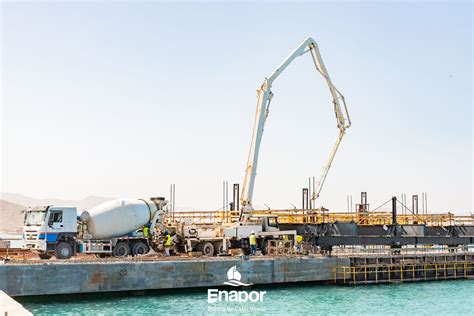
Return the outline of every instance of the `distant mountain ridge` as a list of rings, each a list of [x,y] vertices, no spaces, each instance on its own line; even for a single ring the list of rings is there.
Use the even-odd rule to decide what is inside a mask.
[[[79,213],[83,210],[89,210],[94,207],[105,202],[116,199],[113,197],[89,196],[81,200],[68,200],[53,198],[49,198],[43,199],[30,197],[16,193],[0,193],[0,233],[21,233],[23,224],[24,215],[23,211],[27,210],[30,207],[53,205],[66,207],[67,206],[77,208]],[[194,211],[198,210],[196,207],[176,207],[176,211]]]
[[[0,193],[0,232],[5,233],[21,233],[23,224],[24,215],[23,211],[30,207],[51,205],[76,207],[80,211],[85,209],[89,209],[102,203],[114,199],[109,197],[90,196],[80,200],[65,200],[52,198],[46,199],[42,199],[30,197],[21,194],[13,193]]]
[[[53,205],[60,206],[66,206],[77,207],[78,210],[89,209],[102,203],[116,198],[111,197],[89,196],[81,200],[67,200],[52,198],[42,199],[30,197],[21,194],[13,193],[0,193],[0,199],[6,201],[21,205],[28,207],[41,206]]]

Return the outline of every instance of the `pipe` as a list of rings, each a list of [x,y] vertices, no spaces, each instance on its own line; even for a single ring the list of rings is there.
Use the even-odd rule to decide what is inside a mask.
[[[228,196],[228,181],[226,181],[226,189],[225,187],[226,193],[226,207],[225,209],[227,212],[229,203]]]
[[[397,210],[396,208],[397,198],[398,197],[394,196],[392,198],[392,225],[396,225],[397,223]]]

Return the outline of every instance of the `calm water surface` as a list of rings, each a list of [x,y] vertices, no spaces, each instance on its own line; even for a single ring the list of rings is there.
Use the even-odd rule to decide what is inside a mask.
[[[474,280],[468,280],[434,282],[357,286],[302,285],[259,287],[251,290],[268,291],[262,303],[223,303],[207,304],[207,289],[200,289],[181,291],[152,291],[143,296],[130,296],[126,293],[57,296],[18,298],[19,302],[36,315],[143,315],[224,314],[224,313],[289,315],[298,314],[343,315],[474,315]]]

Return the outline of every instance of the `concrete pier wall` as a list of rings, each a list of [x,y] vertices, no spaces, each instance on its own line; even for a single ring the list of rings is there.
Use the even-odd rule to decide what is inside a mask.
[[[6,293],[1,290],[0,291],[0,315],[4,315],[5,316],[9,315],[24,316],[32,316],[33,314],[27,310],[20,304],[7,295]]]
[[[261,257],[245,260],[236,257],[222,258],[202,258],[167,260],[139,261],[85,262],[63,261],[48,261],[44,263],[30,264],[6,264],[0,266],[0,289],[13,296],[81,293],[180,288],[207,287],[223,286],[224,282],[228,281],[227,273],[229,269],[235,265],[242,277],[240,281],[244,283],[263,284],[320,281],[333,281],[333,266],[346,266],[350,263],[348,258],[340,258],[309,256],[303,257]]]

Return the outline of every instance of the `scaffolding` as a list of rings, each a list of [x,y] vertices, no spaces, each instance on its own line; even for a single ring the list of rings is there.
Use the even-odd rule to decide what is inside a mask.
[[[439,245],[425,245],[412,245],[411,246],[405,245],[399,248],[388,245],[346,245],[334,246],[331,254],[340,257],[349,257],[357,255],[361,255],[369,257],[371,256],[392,255],[402,255],[433,254],[443,254],[464,253],[474,251],[474,245],[461,245],[457,246]]]
[[[295,253],[293,245],[293,241],[289,240],[269,240],[268,243],[267,253],[269,256],[290,255],[294,254]]]
[[[474,278],[474,254],[470,253],[463,254],[426,255],[422,256],[401,256],[379,257],[372,258],[366,257],[355,257],[351,258],[351,265],[347,266],[334,266],[333,271],[334,283],[339,284],[354,285],[378,283],[393,283],[423,281],[431,281],[455,279],[470,279]]]

